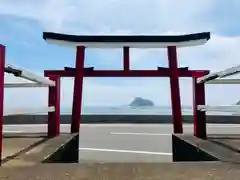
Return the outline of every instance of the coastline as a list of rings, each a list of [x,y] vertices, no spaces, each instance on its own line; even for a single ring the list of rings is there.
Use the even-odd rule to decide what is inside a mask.
[[[81,123],[91,123],[95,124],[96,123],[103,124],[110,123],[108,124],[115,123],[119,123],[117,124],[126,123],[147,124],[147,123],[151,124],[164,123],[171,123],[172,121],[172,116],[170,115],[97,115],[93,114],[95,115],[82,115],[82,119]],[[47,122],[47,115],[12,115],[10,116],[5,116],[4,119],[4,123],[5,125],[16,124],[46,124]],[[240,116],[220,115],[207,115],[207,123],[233,124],[240,124]],[[71,122],[71,115],[61,115],[61,124],[70,124]],[[191,115],[183,115],[183,123],[193,123],[193,116]]]

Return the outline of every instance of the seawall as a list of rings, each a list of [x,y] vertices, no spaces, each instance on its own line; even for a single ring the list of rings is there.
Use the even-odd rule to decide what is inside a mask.
[[[170,115],[82,115],[82,119],[81,123],[171,123],[172,121],[172,116]],[[8,116],[4,117],[4,124],[43,124],[47,123],[47,115],[11,115],[13,116]],[[240,124],[240,116],[226,116],[212,115],[208,115],[207,118],[207,122],[210,123],[235,124]],[[70,124],[71,122],[71,115],[61,115],[61,124]],[[192,123],[193,121],[193,116],[191,115],[184,115],[183,118],[183,122],[186,123]]]

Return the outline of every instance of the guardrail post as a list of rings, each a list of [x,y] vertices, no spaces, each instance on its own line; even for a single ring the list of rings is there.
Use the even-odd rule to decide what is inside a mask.
[[[55,86],[49,86],[49,92],[48,107],[53,106],[55,107],[55,111],[53,112],[48,112],[48,137],[54,137],[59,135],[60,133],[60,77],[58,76],[50,76],[49,79],[55,82]]]
[[[200,111],[196,108],[198,108],[198,105],[205,105],[205,84],[203,83],[197,83],[197,78],[193,78],[193,109],[194,127],[194,136],[204,139],[206,138],[206,112],[204,111]]]
[[[4,76],[5,60],[5,46],[4,46],[0,44],[0,137],[1,135],[0,140],[0,166],[2,163],[2,159],[3,143],[3,129],[4,113]]]

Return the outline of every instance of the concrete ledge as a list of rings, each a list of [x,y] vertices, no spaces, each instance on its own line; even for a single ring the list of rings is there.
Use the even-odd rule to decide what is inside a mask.
[[[218,161],[227,162],[235,164],[240,164],[240,154],[237,150],[236,147],[236,143],[240,148],[240,136],[236,137],[232,137],[232,135],[209,135],[209,136],[206,140],[194,137],[195,136],[189,135],[173,135],[173,160],[176,161]]]
[[[12,134],[6,134],[4,135],[3,144],[3,149],[2,160],[2,164],[7,163],[7,162],[19,157],[20,156],[25,153],[38,146],[46,141],[46,136],[39,135],[37,136],[27,136],[29,135],[24,136],[22,133],[22,135]]]
[[[74,135],[68,134],[60,134],[62,135],[52,138],[46,138],[38,144],[30,148],[28,146],[23,149],[22,149],[21,153],[19,153],[15,156],[4,163],[3,166],[7,167],[26,166],[31,166],[42,163],[43,161],[51,158],[55,152],[57,152],[61,146],[62,147],[67,146],[66,143],[74,137]],[[13,137],[11,140],[12,141],[8,144],[14,144],[15,141],[19,141],[20,140]]]
[[[81,123],[135,123],[153,123],[151,124],[158,123],[171,123],[172,121],[172,116],[170,115],[82,115],[82,119]],[[4,124],[46,124],[47,122],[47,115],[11,115],[13,116],[8,116],[4,117]],[[232,124],[240,124],[240,116],[218,116],[211,115],[207,116],[207,123],[213,123]],[[71,115],[61,115],[61,124],[70,124],[71,122]],[[183,118],[183,122],[186,123],[193,123],[193,116],[189,115],[184,115]]]

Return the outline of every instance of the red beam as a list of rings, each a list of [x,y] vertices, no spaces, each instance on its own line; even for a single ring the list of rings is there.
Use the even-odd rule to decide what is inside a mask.
[[[3,117],[4,113],[4,77],[5,61],[5,46],[4,46],[0,44],[0,165],[2,164],[2,160],[3,144],[3,121],[4,115]]]
[[[165,69],[167,70],[132,70],[128,71],[118,70],[103,70],[85,71],[83,74],[84,77],[169,77],[170,75],[171,74],[169,69]],[[205,75],[209,73],[209,71],[205,70],[180,70],[179,68],[179,76],[182,77],[200,77]],[[44,72],[45,76],[56,75],[58,75],[62,77],[75,77],[76,73],[76,71],[54,70],[45,70]]]

